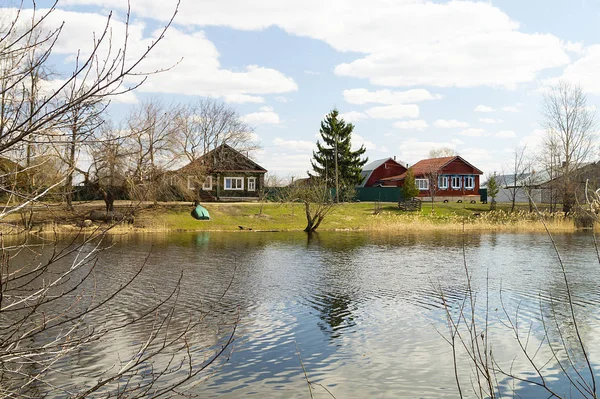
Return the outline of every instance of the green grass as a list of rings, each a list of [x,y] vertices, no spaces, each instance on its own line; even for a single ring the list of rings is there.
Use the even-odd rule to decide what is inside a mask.
[[[347,203],[334,206],[321,225],[318,230],[397,230],[459,227],[465,220],[472,228],[489,229],[496,228],[535,229],[536,216],[527,212],[508,213],[511,204],[497,204],[497,210],[504,212],[489,213],[489,204],[451,203],[434,203],[434,210],[431,209],[431,203],[423,203],[422,212],[403,212],[393,203],[382,204],[380,215],[374,215],[375,204],[371,202]],[[190,215],[192,207],[188,205],[172,205],[142,210],[136,219],[136,226],[147,230],[200,230],[237,231],[241,225],[244,229],[261,230],[297,231],[305,229],[306,221],[303,203],[267,203],[262,205],[258,203],[204,203],[212,218],[208,221],[200,221],[193,219]],[[527,204],[521,204],[517,209],[523,211],[528,210]]]
[[[197,221],[190,216],[191,208],[177,207],[160,210],[156,209],[146,210],[140,213],[140,219],[141,227],[162,227],[172,230],[240,230],[238,226],[255,230],[303,230],[306,225],[306,218],[303,204],[299,203],[268,203],[263,205],[261,213],[261,205],[256,203],[238,204],[202,204],[209,212],[211,217],[210,221]],[[373,214],[373,204],[363,203],[343,204],[335,206],[318,229],[355,229],[364,227],[366,217]]]

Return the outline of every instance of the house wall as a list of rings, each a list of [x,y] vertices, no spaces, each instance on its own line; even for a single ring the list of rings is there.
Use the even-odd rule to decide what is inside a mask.
[[[388,160],[373,171],[371,175],[365,184],[365,187],[372,187],[380,180],[387,177],[396,176],[406,172],[407,169],[403,166],[392,160]],[[394,186],[393,184],[390,186]]]
[[[450,174],[446,173],[442,173],[438,177],[447,176],[448,178],[448,189],[438,189],[435,194],[436,196],[455,197],[467,195],[479,195],[479,175],[467,174],[462,174],[454,173]],[[465,177],[472,176],[474,177],[474,189],[465,189],[464,187]],[[451,178],[454,176],[459,176],[461,179],[461,188],[457,189],[453,189],[451,185]],[[420,192],[419,197],[427,197],[431,194],[429,190],[424,190]]]
[[[448,176],[449,184],[449,189],[438,189],[435,194],[436,197],[458,197],[468,195],[474,195],[479,196],[479,190],[480,184],[479,180],[480,175],[473,175],[469,174],[463,175],[454,174],[450,175],[444,173],[439,175],[439,177],[444,176]],[[474,189],[464,189],[464,176],[474,176]],[[451,184],[451,177],[457,175],[461,177],[461,189],[452,189]],[[419,192],[419,197],[430,197],[430,190],[423,190]],[[395,181],[397,187],[402,187],[404,181]],[[416,176],[417,179],[423,176]]]
[[[530,194],[534,203],[538,204],[550,202],[549,197],[547,190],[540,188],[530,188]],[[512,203],[512,189],[501,187],[499,191],[495,198],[496,202]],[[519,187],[516,192],[515,199],[515,203],[529,203],[529,197],[525,191],[524,187]],[[491,201],[491,198],[488,199]]]
[[[264,186],[264,173],[253,173],[249,172],[245,173],[235,172],[224,172],[213,175],[213,188],[209,191],[215,198],[232,197],[230,198],[241,197],[254,197],[258,198],[262,189]],[[225,189],[225,179],[229,177],[239,177],[243,178],[243,190],[235,189]],[[256,187],[254,191],[248,191],[248,178],[252,178],[252,177],[256,179]]]

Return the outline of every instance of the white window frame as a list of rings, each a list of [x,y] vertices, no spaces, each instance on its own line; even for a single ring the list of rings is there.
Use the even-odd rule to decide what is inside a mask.
[[[256,177],[248,177],[247,190],[250,191],[256,191]]]
[[[224,189],[227,190],[236,191],[240,191],[244,190],[244,178],[242,177],[225,177],[224,180]],[[232,183],[235,181],[239,182],[239,187],[237,187],[233,188],[234,185]],[[230,182],[229,186],[230,186],[228,189],[227,185],[228,187],[228,181]],[[238,186],[238,184],[235,185]]]
[[[462,180],[461,176],[452,176],[451,181],[451,185],[452,189],[461,189],[461,186]],[[455,180],[459,182],[458,183],[456,186],[455,181]]]
[[[195,190],[195,185],[193,184],[194,182],[195,176],[191,175],[188,175],[187,178],[187,189],[190,190]]]
[[[441,189],[448,189],[448,182],[449,184],[448,176],[441,176],[439,177],[438,188]]]
[[[427,179],[415,179],[415,184],[420,191],[424,191],[429,190],[429,180]]]
[[[474,189],[475,185],[475,181],[474,176],[465,176],[464,179],[464,185],[465,189],[470,190]]]
[[[212,176],[206,176],[205,180],[202,186],[202,190],[207,191],[211,191],[212,189],[212,185],[213,181],[212,180]]]

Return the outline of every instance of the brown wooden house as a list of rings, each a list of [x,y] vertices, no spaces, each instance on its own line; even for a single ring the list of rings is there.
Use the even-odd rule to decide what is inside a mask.
[[[392,158],[385,158],[376,160],[364,166],[361,174],[363,179],[359,187],[370,187],[381,186],[380,181],[385,178],[396,176],[400,175],[407,171],[407,168],[401,163]]]
[[[202,201],[221,200],[246,200],[259,198],[264,186],[264,176],[267,170],[253,161],[246,155],[226,144],[223,144],[176,171],[175,175],[178,179],[183,181],[188,190],[197,191]]]
[[[450,156],[452,157],[432,158],[422,160],[411,166],[414,175],[416,184],[420,191],[419,197],[430,197],[433,191],[437,200],[442,200],[465,196],[479,196],[480,176],[483,172],[459,156]],[[393,186],[402,187],[406,176],[406,172],[399,175],[381,179],[380,183],[384,186]],[[432,190],[430,185],[434,185]]]

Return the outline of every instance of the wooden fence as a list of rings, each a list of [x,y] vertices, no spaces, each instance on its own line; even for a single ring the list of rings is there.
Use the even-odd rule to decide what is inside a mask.
[[[405,202],[402,198],[398,203],[398,208],[403,211],[420,211],[422,206],[422,201],[419,199],[414,198],[406,201]]]

